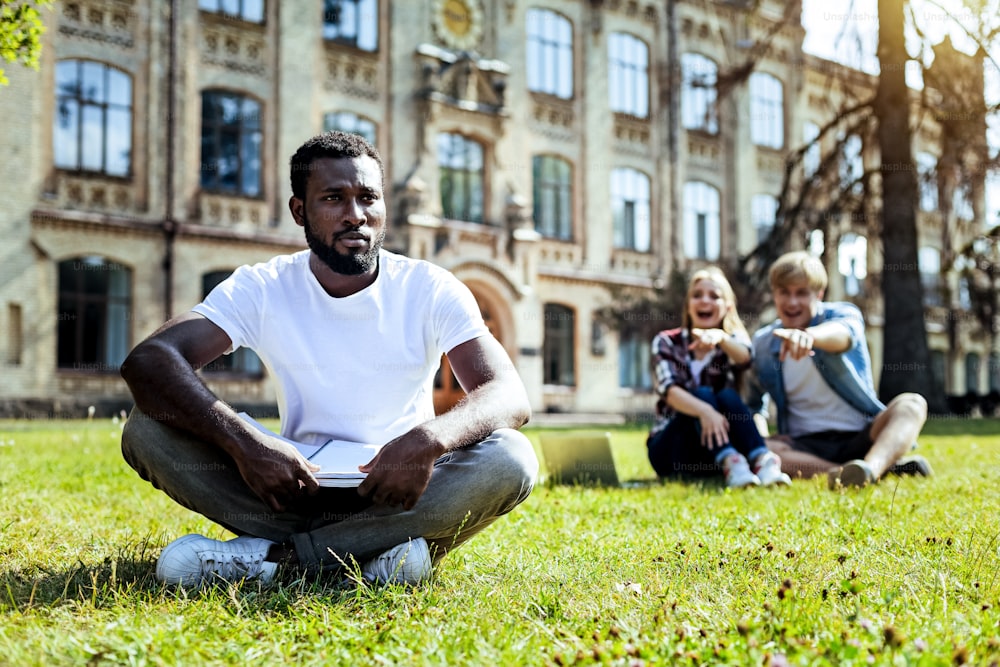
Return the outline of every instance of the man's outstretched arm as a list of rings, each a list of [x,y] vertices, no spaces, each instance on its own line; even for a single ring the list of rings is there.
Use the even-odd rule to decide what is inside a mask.
[[[219,327],[201,315],[191,312],[174,318],[133,349],[121,367],[121,374],[132,392],[137,408],[148,417],[160,420],[172,427],[196,435],[199,439],[219,448],[231,456],[251,489],[274,509],[280,511],[304,489],[312,493],[319,485],[311,474],[309,464],[290,446],[275,438],[264,435],[248,424],[206,387],[195,371],[224,353],[232,345],[228,335]]]

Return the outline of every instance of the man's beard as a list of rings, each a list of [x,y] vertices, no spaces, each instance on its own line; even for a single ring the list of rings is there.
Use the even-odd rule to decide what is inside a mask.
[[[369,272],[377,265],[379,253],[383,243],[385,235],[384,227],[376,236],[371,237],[369,248],[365,252],[343,254],[337,251],[332,244],[336,242],[336,235],[332,240],[330,245],[326,245],[321,239],[312,232],[311,225],[304,211],[303,212],[304,231],[307,243],[312,252],[327,266],[335,273],[343,275],[359,275]]]

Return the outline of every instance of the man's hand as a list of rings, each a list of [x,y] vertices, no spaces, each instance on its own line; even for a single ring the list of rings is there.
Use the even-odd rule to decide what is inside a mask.
[[[404,510],[411,510],[428,486],[435,461],[445,451],[417,428],[386,444],[370,462],[358,468],[368,475],[358,488],[358,494],[371,498],[375,504],[390,506],[401,505]]]
[[[793,360],[798,360],[806,356],[814,356],[813,346],[816,340],[808,331],[800,329],[793,329],[779,328],[774,331],[774,335],[782,339],[781,347],[779,355],[779,360],[784,361],[789,355]]]
[[[710,450],[715,449],[729,442],[729,438],[728,434],[729,426],[728,420],[719,412],[706,404],[707,409],[698,415],[701,428],[701,444]]]
[[[312,473],[319,470],[319,466],[309,462],[292,446],[279,439],[264,434],[260,434],[255,445],[245,449],[237,464],[244,479],[253,491],[275,511],[280,512],[304,495],[313,495],[320,486]]]

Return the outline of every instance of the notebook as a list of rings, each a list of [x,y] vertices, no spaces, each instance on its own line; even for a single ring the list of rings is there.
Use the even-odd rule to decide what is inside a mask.
[[[610,486],[621,486],[612,454],[610,432],[552,432],[540,434],[540,446],[550,480],[556,483]]]
[[[359,471],[357,467],[372,460],[379,450],[380,446],[331,439],[320,446],[312,446],[290,440],[271,431],[244,412],[239,412],[239,416],[259,430],[282,440],[295,447],[307,460],[320,466],[320,470],[313,473],[320,487],[357,487],[368,475]]]

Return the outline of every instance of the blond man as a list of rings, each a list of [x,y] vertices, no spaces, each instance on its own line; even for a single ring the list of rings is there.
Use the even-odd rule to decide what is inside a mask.
[[[770,269],[769,279],[778,319],[754,333],[754,368],[760,388],[770,396],[776,410],[778,434],[767,439],[768,447],[781,457],[783,471],[796,478],[827,474],[830,487],[872,485],[888,472],[928,475],[932,471],[922,456],[903,457],[911,450],[927,417],[926,401],[917,393],[903,393],[894,398],[886,405],[879,401],[874,387],[862,313],[851,303],[822,301],[829,279],[820,260],[806,252],[791,252],[780,257]]]

